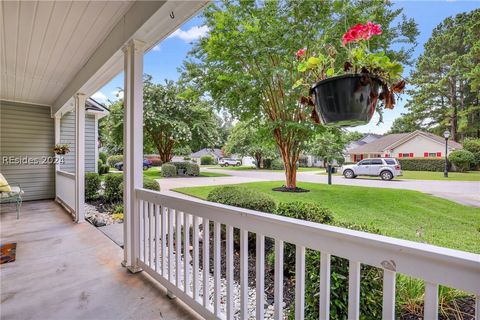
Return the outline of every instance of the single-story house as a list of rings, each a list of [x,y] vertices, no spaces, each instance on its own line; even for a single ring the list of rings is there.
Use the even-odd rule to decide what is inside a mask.
[[[55,199],[55,172],[53,148],[55,144],[55,119],[51,117],[50,107],[38,106],[10,101],[0,101],[0,138],[2,162],[0,171],[11,181],[21,186],[24,191],[23,200]],[[85,102],[85,154],[84,158],[85,172],[97,172],[98,148],[98,120],[108,114],[108,110],[104,105],[88,97]],[[59,136],[58,144],[68,144],[70,152],[60,158],[57,169],[69,173],[75,173],[76,148],[75,143],[75,113],[72,106],[69,108],[65,108],[57,118],[59,123],[57,128]],[[37,157],[41,163],[31,163],[27,165],[22,162],[29,161],[29,157]]]
[[[356,162],[366,158],[385,157],[408,158],[416,158],[420,157],[439,158],[445,156],[445,139],[437,135],[419,130],[409,133],[389,134],[378,138],[368,143],[361,143],[357,146],[346,150],[345,162]],[[462,145],[449,139],[448,146],[447,155],[454,150],[461,149]]]
[[[201,157],[209,155],[213,157],[215,162],[217,162],[220,158],[224,157],[223,151],[221,149],[215,148],[205,148],[193,153],[190,155],[191,159],[196,161],[199,162]]]

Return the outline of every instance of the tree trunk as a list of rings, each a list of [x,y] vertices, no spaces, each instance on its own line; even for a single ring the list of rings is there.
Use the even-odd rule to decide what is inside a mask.
[[[458,114],[457,97],[456,83],[456,79],[455,76],[452,80],[451,87],[451,97],[450,95],[452,111],[451,116],[451,120],[450,122],[451,126],[450,131],[451,129],[451,139],[455,141],[457,141],[457,135],[458,127],[457,129],[458,117],[457,119]]]
[[[256,168],[259,169],[261,168],[262,155],[257,153],[255,154],[256,164]]]
[[[296,173],[297,169],[296,167],[296,163],[289,163],[284,161],[285,167],[286,173],[285,171],[286,177],[286,184],[287,188],[294,189],[296,188]]]

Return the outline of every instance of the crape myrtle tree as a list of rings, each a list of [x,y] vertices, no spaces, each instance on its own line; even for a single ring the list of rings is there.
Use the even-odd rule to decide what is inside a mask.
[[[216,107],[228,109],[236,118],[264,123],[270,131],[285,165],[286,181],[286,188],[296,188],[296,167],[301,152],[305,150],[312,138],[324,128],[319,125],[315,125],[311,118],[312,107],[299,103],[299,97],[309,93],[302,92],[303,88],[293,86],[301,76],[295,66],[296,52],[302,48],[329,46],[340,53],[341,38],[347,27],[359,22],[373,21],[382,25],[382,36],[372,40],[369,45],[371,50],[382,50],[391,58],[404,63],[408,61],[417,32],[416,23],[401,16],[401,9],[392,9],[390,3],[383,0],[379,1],[225,1],[216,2],[205,9],[203,13],[205,24],[209,29],[209,34],[196,42],[184,67],[183,77],[212,100]],[[395,51],[390,48],[395,42]],[[392,24],[397,17],[398,24]]]
[[[412,89],[408,91],[411,97],[406,106],[409,111],[403,122],[420,124],[426,130],[432,129],[433,132],[440,133],[449,127],[452,140],[460,141],[465,137],[480,137],[480,8],[467,13],[463,13],[447,18],[434,29],[431,37],[425,45],[424,51],[418,60],[410,78]]]
[[[181,86],[172,81],[167,81],[163,84],[152,83],[152,76],[146,75],[144,79],[144,112],[143,116],[144,128],[144,152],[151,152],[156,150],[163,162],[170,162],[175,151],[185,155],[189,150],[199,148],[217,146],[220,133],[219,122],[209,103],[205,101],[193,90],[185,86]],[[120,149],[123,144],[123,100],[119,100],[112,105],[110,114],[106,119],[102,130],[108,145]]]
[[[259,126],[254,123],[247,121],[238,122],[231,130],[224,148],[225,153],[228,154],[236,153],[242,156],[252,156],[256,161],[256,167],[260,168],[263,159],[275,157],[277,155],[276,150],[275,143],[269,131],[263,126]]]

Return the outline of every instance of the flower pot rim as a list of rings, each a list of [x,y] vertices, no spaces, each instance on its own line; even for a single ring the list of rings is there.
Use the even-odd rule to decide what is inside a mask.
[[[311,86],[311,90],[320,85],[326,83],[336,80],[348,78],[356,78],[360,77],[367,76],[373,79],[375,79],[381,82],[381,80],[378,76],[369,74],[367,73],[353,73],[351,74],[347,74],[331,77],[317,82],[313,85]]]

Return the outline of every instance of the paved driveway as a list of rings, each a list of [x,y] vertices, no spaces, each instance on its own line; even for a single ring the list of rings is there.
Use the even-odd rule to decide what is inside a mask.
[[[333,176],[333,184],[349,185],[373,187],[386,188],[392,188],[414,190],[451,200],[463,204],[473,206],[480,207],[480,182],[464,181],[411,180],[398,180],[386,181],[375,179],[367,179],[363,178],[351,179],[346,179],[341,176]],[[163,192],[174,188],[183,187],[246,183],[247,182],[285,180],[284,172],[254,171],[256,170],[246,171],[201,168],[202,170],[221,173],[230,174],[230,177],[192,178],[181,178],[163,179],[159,181]],[[318,183],[327,183],[327,175],[317,175],[318,172],[300,172],[296,174],[298,181]]]

